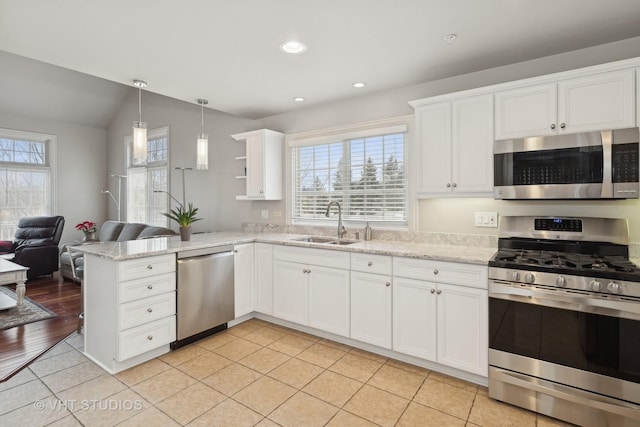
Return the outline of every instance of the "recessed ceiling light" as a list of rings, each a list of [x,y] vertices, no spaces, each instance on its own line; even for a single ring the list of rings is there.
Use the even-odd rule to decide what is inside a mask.
[[[291,41],[284,43],[280,46],[281,50],[287,53],[293,54],[297,54],[305,52],[307,50],[307,46],[304,43],[296,41]]]
[[[357,88],[361,88],[365,86],[366,86],[366,84],[362,82],[355,82],[354,84],[353,82],[353,87]]]
[[[447,44],[451,44],[457,39],[457,35],[454,33],[452,33],[444,36],[444,40]]]
[[[297,102],[301,102],[305,101],[305,98],[301,97],[294,97],[293,100]]]

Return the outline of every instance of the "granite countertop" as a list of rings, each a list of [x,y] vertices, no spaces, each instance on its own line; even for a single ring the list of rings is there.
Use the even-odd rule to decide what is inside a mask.
[[[188,242],[181,241],[179,236],[171,237],[162,237],[122,242],[108,242],[88,244],[74,247],[74,249],[85,253],[115,260],[122,260],[228,245],[257,242],[354,252],[407,257],[475,264],[486,264],[496,251],[496,248],[487,247],[451,245],[380,240],[358,241],[349,245],[336,245],[305,242],[297,240],[308,235],[280,233],[214,232],[210,233],[194,234]]]

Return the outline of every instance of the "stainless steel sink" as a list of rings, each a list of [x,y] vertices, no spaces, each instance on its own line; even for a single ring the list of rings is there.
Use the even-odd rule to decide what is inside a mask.
[[[335,238],[322,236],[307,236],[305,237],[293,239],[293,240],[302,242],[324,244],[337,245],[343,246],[341,245],[348,245],[358,242],[353,240],[339,240]]]

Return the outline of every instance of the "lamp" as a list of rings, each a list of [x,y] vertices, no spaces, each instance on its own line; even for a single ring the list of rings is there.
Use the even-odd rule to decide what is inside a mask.
[[[208,135],[204,131],[204,105],[208,105],[208,101],[205,99],[197,99],[197,103],[201,105],[201,133],[198,134],[197,139],[196,156],[197,154],[196,165],[196,170],[208,170]]]
[[[104,194],[108,194],[114,202],[117,208],[118,221],[121,221],[121,195],[122,179],[128,178],[124,175],[112,174],[109,176],[118,178],[118,193],[117,200],[114,196],[113,193],[108,190],[102,190],[101,193]]]
[[[146,164],[147,160],[147,123],[142,121],[141,106],[141,90],[147,86],[146,81],[138,80],[134,80],[133,83],[139,90],[139,121],[133,121],[133,155],[132,164],[137,165]]]

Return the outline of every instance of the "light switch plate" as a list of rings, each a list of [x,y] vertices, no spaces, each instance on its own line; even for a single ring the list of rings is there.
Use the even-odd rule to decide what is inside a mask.
[[[261,218],[264,219],[268,219],[269,217],[269,211],[267,210],[261,210]]]
[[[474,223],[476,227],[480,227],[497,228],[498,224],[498,212],[475,212],[475,219]]]

